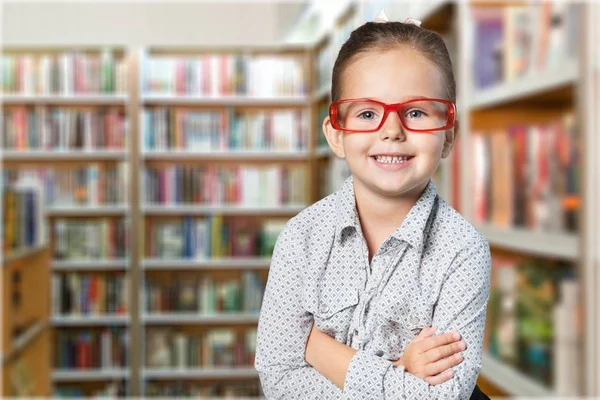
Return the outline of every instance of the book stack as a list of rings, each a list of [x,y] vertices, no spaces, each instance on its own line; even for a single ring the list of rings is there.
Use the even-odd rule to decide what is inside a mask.
[[[147,342],[146,355],[147,367],[160,369],[171,368],[182,370],[203,367],[252,367],[255,355],[255,349],[256,329],[249,329],[244,332],[223,328],[213,328],[207,331],[203,335],[191,334],[173,328],[149,328],[147,334]]]
[[[12,253],[19,250],[42,245],[46,242],[47,233],[46,232],[47,227],[43,215],[43,187],[37,182],[26,179],[21,179],[15,184],[7,184],[6,176],[4,176],[2,205],[3,213],[2,229],[3,237],[2,249],[5,255]]]
[[[69,51],[58,54],[45,54],[41,53],[29,54],[4,54],[0,60],[0,75],[2,91],[6,94],[37,95],[58,95],[115,93],[123,93],[127,91],[128,63],[110,50],[106,49],[100,53],[93,54],[77,51]]]
[[[576,231],[578,226],[578,217],[580,209],[581,177],[580,169],[579,130],[572,114],[568,114],[542,125],[516,125],[503,130],[489,132],[475,132],[473,136],[473,154],[475,177],[474,183],[475,197],[475,222],[488,222],[498,227],[524,227],[531,230],[558,232]]]
[[[125,382],[121,381],[116,381],[114,382],[106,383],[99,389],[93,390],[84,390],[84,388],[80,386],[73,386],[66,384],[54,387],[53,396],[61,398],[80,398],[84,397],[105,398],[122,398],[127,396],[127,390]]]
[[[147,312],[160,314],[181,312],[188,313],[210,314],[221,313],[248,313],[257,314],[260,310],[265,284],[259,275],[252,271],[243,271],[241,279],[214,280],[210,273],[201,276],[177,274],[171,282],[167,282],[163,279],[146,278],[145,289],[145,307]]]
[[[143,172],[143,201],[149,205],[189,204],[259,206],[301,205],[306,203],[306,172],[305,168],[273,164],[266,166],[243,165],[239,166],[185,166],[172,164],[157,166],[146,166]]]
[[[177,218],[162,218],[146,226],[146,257],[173,260],[184,259],[195,259],[199,260],[229,257],[239,258],[271,256],[275,240],[285,225],[285,221],[280,219],[266,219],[260,220],[250,217],[225,218],[220,215],[213,215],[203,218],[185,216],[181,219]]]
[[[100,218],[71,220],[73,219],[56,218],[53,222],[54,260],[92,260],[125,258],[129,252],[129,241],[127,233],[128,223],[125,218]]]
[[[67,207],[105,205],[109,204],[118,205],[125,205],[128,200],[128,187],[129,175],[128,164],[123,162],[111,164],[94,162],[84,165],[47,167],[47,168],[22,167],[17,169],[9,168],[4,170],[4,179],[8,182],[15,182],[25,180],[36,181],[44,190],[44,203],[46,207]]]
[[[57,343],[55,367],[61,370],[87,370],[91,369],[100,370],[109,370],[117,368],[125,368],[127,364],[129,342],[127,330],[118,328],[109,328],[111,329],[92,330],[61,331],[57,333],[56,343]]]
[[[32,150],[83,150],[87,151],[107,149],[111,150],[124,149],[126,145],[127,130],[128,122],[124,110],[120,108],[109,107],[96,109],[84,109],[40,106],[35,108],[30,108],[22,106],[16,106],[4,110],[3,115],[2,127],[4,132],[3,139],[3,147],[7,150],[23,151]]]
[[[516,368],[528,376],[548,387],[576,388],[581,387],[570,369],[580,365],[581,328],[574,317],[581,313],[581,304],[572,288],[575,283],[573,271],[570,265],[560,262],[531,258],[512,256],[494,256],[492,264],[492,288],[488,308],[485,345],[489,354]],[[563,368],[558,362],[557,355],[561,360],[570,360],[570,368]],[[577,394],[576,392],[560,390],[562,394],[569,395]]]
[[[142,142],[145,150],[163,151],[170,150],[197,152],[228,151],[302,151],[307,149],[307,132],[305,112],[300,110],[238,111],[233,108],[225,108],[219,111],[178,108],[154,107],[144,109],[142,116]]]
[[[147,93],[166,95],[183,95],[203,97],[246,96],[255,97],[297,96],[307,94],[305,66],[298,57],[288,56],[229,54],[200,54],[195,56],[152,55],[145,58],[143,74],[143,90]]]
[[[578,19],[579,5],[575,3],[555,2],[546,2],[520,6],[472,8],[474,46],[473,53],[478,56],[474,58],[473,69],[475,88],[480,89],[541,71],[554,69],[563,65],[564,61],[576,58],[579,39]]]
[[[128,307],[128,276],[124,274],[95,274],[86,272],[81,273],[53,274],[51,281],[52,293],[51,306],[53,316],[71,316],[80,317],[114,315],[123,315],[127,313]]]

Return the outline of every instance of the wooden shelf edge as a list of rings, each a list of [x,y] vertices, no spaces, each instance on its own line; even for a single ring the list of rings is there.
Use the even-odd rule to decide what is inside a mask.
[[[23,334],[18,337],[14,339],[14,346],[6,354],[2,354],[1,358],[3,365],[9,362],[19,354],[25,347],[36,339],[44,330],[48,326],[48,322],[44,321],[38,321],[27,329]]]
[[[487,380],[510,395],[515,396],[536,396],[551,397],[556,395],[553,391],[527,377],[521,372],[488,354],[483,354],[483,365],[481,371],[481,375]]]
[[[42,244],[28,247],[14,251],[2,258],[3,265],[4,267],[8,263],[35,255],[44,250],[48,249],[48,243],[44,243]]]
[[[509,229],[497,228],[487,224],[475,224],[476,229],[482,233],[487,239],[491,246],[538,256],[557,258],[576,262],[579,258],[579,239],[576,233],[549,233],[539,232],[518,228]]]

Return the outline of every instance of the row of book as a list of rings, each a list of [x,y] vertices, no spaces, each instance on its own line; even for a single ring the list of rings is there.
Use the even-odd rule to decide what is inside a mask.
[[[216,54],[206,54],[191,56],[166,56],[150,55],[143,62],[143,89],[147,94],[200,96],[201,97],[241,95],[255,97],[295,96],[307,94],[307,87],[303,59],[299,57],[287,56]]]
[[[128,297],[129,291],[128,276],[124,274],[65,273],[67,274],[53,274],[51,281],[51,290],[52,294],[51,303],[52,316],[87,316],[122,315],[126,313],[128,308]]]
[[[236,112],[231,107],[218,111],[212,110],[208,111],[178,108],[152,107],[144,109],[141,118],[143,126],[142,131],[142,141],[144,150],[224,151],[239,150],[260,150],[293,151],[307,149],[307,115],[305,111],[295,110],[283,110],[244,112]]]
[[[5,255],[26,248],[41,245],[46,242],[46,223],[43,217],[43,191],[39,190],[39,185],[7,185],[5,180],[3,185],[2,206],[3,215],[2,222],[3,243],[2,248]]]
[[[109,369],[127,367],[128,363],[127,357],[129,345],[128,331],[126,329],[112,328],[111,329],[76,331],[56,331],[56,340],[55,367],[62,370]]]
[[[123,109],[110,107],[106,108],[85,109],[38,106],[34,108],[17,106],[6,109],[3,113],[2,127],[4,132],[3,139],[3,148],[9,150],[84,150],[88,151],[103,149],[117,150],[126,148],[128,121]]]
[[[494,255],[492,262],[492,287],[488,308],[485,345],[489,354],[516,368],[527,376],[555,390],[558,395],[578,395],[581,388],[581,377],[584,373],[580,368],[582,360],[580,350],[582,332],[581,307],[579,285],[571,265],[559,262],[532,258]]]
[[[477,222],[489,222],[496,226],[503,227],[519,226],[534,230],[555,231],[576,231],[580,204],[581,174],[580,145],[579,130],[572,114],[566,114],[561,118],[538,125],[518,125],[492,132],[474,132],[473,141],[475,218]]]
[[[6,94],[43,95],[98,94],[126,93],[128,85],[128,66],[126,60],[117,57],[113,51],[107,49],[100,52],[90,53],[79,51],[69,51],[60,53],[32,54],[15,54],[5,53],[0,59],[0,75],[2,91]]]
[[[256,348],[256,328],[250,328],[243,332],[227,328],[213,328],[200,334],[187,332],[170,328],[152,328],[147,330],[146,337],[146,365],[150,368],[176,368],[181,369],[205,367],[251,367],[254,363]]]
[[[472,8],[474,48],[473,74],[476,88],[484,88],[497,83],[511,80],[541,71],[554,69],[561,66],[564,61],[576,58],[579,43],[579,27],[582,19],[581,8],[578,4],[566,2],[544,2],[518,6]]]
[[[47,168],[35,168],[21,167],[17,169],[4,169],[5,181],[17,182],[25,180],[37,181],[44,189],[44,203],[45,207],[78,206],[91,206],[111,204],[126,204],[128,200],[129,167],[127,163],[121,162],[116,164],[90,163],[85,166],[72,166],[62,167],[58,166]]]
[[[178,312],[208,314],[233,312],[238,313],[259,313],[265,286],[258,274],[252,271],[244,271],[240,280],[236,279],[222,280],[215,281],[210,275],[199,276],[195,275],[177,276],[174,281],[166,282],[162,279],[147,277],[145,285],[145,303],[146,311],[150,313],[167,313]]]
[[[201,383],[193,381],[154,381],[146,383],[146,396],[151,397],[191,397],[203,399],[224,398],[264,398],[260,384],[256,381],[241,382],[237,381],[224,381],[217,383]]]
[[[123,398],[127,397],[127,384],[123,381],[115,381],[106,383],[99,387],[96,385],[92,388],[73,385],[73,383],[57,383],[53,388],[53,396],[57,398]]]
[[[55,260],[90,260],[117,259],[126,257],[129,253],[128,220],[124,218],[111,218],[75,219],[57,218],[53,222],[53,255]]]
[[[226,218],[217,214],[205,218],[185,216],[181,218],[174,218],[154,220],[146,224],[145,235],[146,257],[171,260],[188,259],[195,259],[199,260],[229,257],[242,257],[271,256],[275,241],[285,225],[285,220],[279,219],[264,219],[260,221],[254,218],[246,217],[236,217]]]
[[[153,166],[149,165],[144,168],[142,180],[143,200],[146,205],[160,204],[164,205],[177,204],[235,205],[256,207],[260,206],[301,205],[306,203],[306,168],[302,166],[282,165],[276,164],[257,166],[250,165],[232,166],[221,166],[213,165],[205,166],[173,165],[163,164],[159,166]]]

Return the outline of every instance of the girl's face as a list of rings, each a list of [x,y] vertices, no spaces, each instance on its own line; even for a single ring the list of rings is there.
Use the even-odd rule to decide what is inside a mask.
[[[386,121],[379,131],[371,133],[347,133],[333,129],[328,116],[324,119],[323,128],[332,149],[337,156],[346,159],[355,180],[355,185],[381,196],[390,197],[418,196],[438,167],[444,149],[444,158],[450,152],[454,139],[454,130],[423,133],[408,131],[403,128],[397,113],[391,112]],[[399,103],[416,97],[445,98],[445,90],[442,77],[436,66],[408,46],[399,46],[394,49],[383,52],[369,52],[352,61],[344,71],[341,80],[341,99],[368,98],[388,103]],[[409,160],[401,163],[388,157],[409,156]]]

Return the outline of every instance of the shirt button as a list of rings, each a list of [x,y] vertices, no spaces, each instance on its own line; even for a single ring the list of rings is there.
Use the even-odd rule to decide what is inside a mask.
[[[410,323],[414,325],[418,324],[419,322],[419,318],[418,318],[414,316],[410,318]]]
[[[329,307],[328,306],[324,304],[324,305],[321,306],[321,312],[323,313],[327,313],[329,311]]]
[[[377,350],[375,354],[376,356],[380,357],[385,353],[381,350]]]

